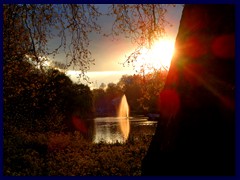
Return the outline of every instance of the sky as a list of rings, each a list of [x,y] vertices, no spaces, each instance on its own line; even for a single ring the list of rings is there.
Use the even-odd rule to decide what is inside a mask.
[[[89,77],[89,81],[93,83],[88,84],[91,89],[98,88],[103,83],[107,85],[109,83],[117,83],[122,76],[126,74],[133,75],[137,71],[131,66],[124,66],[121,64],[125,61],[127,56],[134,51],[134,46],[131,41],[125,38],[119,37],[116,41],[109,37],[105,37],[101,35],[93,35],[90,39],[92,40],[90,46],[90,51],[92,52],[92,56],[95,60],[95,65],[91,65],[90,70],[85,74]],[[181,17],[183,6],[181,5],[176,5],[176,7],[168,7],[166,15],[166,20],[172,24],[172,27],[168,26],[165,27],[166,34],[167,38],[170,38],[174,47],[174,42],[178,31],[179,23]],[[110,32],[112,24],[112,17],[104,17],[99,20],[104,32]],[[70,70],[65,73],[75,82],[78,82],[78,79],[77,79],[79,72]],[[65,62],[63,55],[60,54],[55,58],[62,62]],[[106,9],[107,5],[101,5],[101,9]],[[159,52],[162,46],[160,45],[157,50]],[[158,61],[156,54],[155,60]],[[81,81],[82,84],[87,82]]]

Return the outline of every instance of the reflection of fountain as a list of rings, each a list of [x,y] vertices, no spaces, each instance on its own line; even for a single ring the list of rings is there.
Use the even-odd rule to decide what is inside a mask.
[[[130,129],[129,118],[129,108],[126,97],[127,96],[123,95],[122,99],[121,99],[118,111],[118,115],[120,127],[123,135],[124,140],[127,140],[129,133]]]

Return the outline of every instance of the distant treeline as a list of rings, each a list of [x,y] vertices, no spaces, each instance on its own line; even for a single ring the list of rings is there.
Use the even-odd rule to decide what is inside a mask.
[[[98,89],[92,90],[94,102],[95,112],[97,116],[112,116],[116,115],[118,105],[123,94],[125,94],[130,108],[130,115],[145,115],[148,113],[158,113],[158,97],[160,92],[164,85],[165,79],[168,72],[160,70],[156,70],[151,73],[144,75],[139,74],[133,75],[126,75],[122,76],[118,83],[110,83],[106,85],[102,83]]]

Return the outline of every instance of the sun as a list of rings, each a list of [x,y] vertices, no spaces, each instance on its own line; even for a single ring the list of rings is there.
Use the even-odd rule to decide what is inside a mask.
[[[140,54],[137,58],[135,63],[135,67],[136,71],[145,71],[145,73],[151,72],[154,69],[158,69],[162,68],[166,70],[168,70],[170,66],[171,61],[174,53],[174,46],[175,42],[173,39],[167,38],[162,38],[154,42],[151,49],[143,48],[140,53]]]
[[[159,65],[169,69],[170,65],[174,52],[174,47],[175,41],[171,39],[167,39],[167,38],[165,39],[161,39],[156,42],[153,46],[152,50],[150,51],[150,55],[155,63],[155,61],[158,61]]]

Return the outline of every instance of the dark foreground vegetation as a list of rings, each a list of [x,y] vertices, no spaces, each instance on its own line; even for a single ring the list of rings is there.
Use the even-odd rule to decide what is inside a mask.
[[[155,127],[153,126],[146,126],[143,132],[140,132],[136,129],[132,129],[128,141],[124,144],[117,143],[113,144],[105,144],[103,143],[95,144],[83,137],[79,131],[64,133],[58,133],[48,132],[44,133],[30,132],[7,125],[4,127],[8,130],[4,132],[4,175],[9,176],[40,176],[44,175],[49,176],[82,176],[86,175],[93,176],[127,176],[125,175],[133,176],[137,176],[141,175],[141,162],[146,153],[152,137]]]

